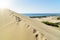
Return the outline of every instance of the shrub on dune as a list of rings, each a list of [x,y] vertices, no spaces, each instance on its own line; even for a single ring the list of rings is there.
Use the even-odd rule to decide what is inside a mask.
[[[43,24],[44,22],[44,24],[56,27],[59,27],[58,24],[49,22],[47,21],[42,21]]]

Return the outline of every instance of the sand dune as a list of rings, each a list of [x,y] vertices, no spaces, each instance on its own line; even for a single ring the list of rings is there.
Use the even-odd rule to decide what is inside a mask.
[[[29,17],[18,14],[17,13],[7,9],[2,9],[4,10],[0,10],[0,40],[47,40],[45,39],[52,40],[60,40],[60,31],[55,28],[54,28],[50,26],[48,26],[40,22],[30,18]],[[34,28],[35,29],[38,31],[35,33],[33,33]],[[38,37],[36,35],[37,33]],[[42,38],[42,36],[43,36],[43,37]]]
[[[18,14],[12,11],[7,9],[2,9],[4,10],[0,10],[0,40],[34,40],[32,31],[31,30],[27,30],[27,24],[25,23],[26,22],[21,19],[18,18],[21,18],[15,15]],[[28,36],[29,34],[29,38]],[[19,20],[20,20],[20,21],[19,22]]]

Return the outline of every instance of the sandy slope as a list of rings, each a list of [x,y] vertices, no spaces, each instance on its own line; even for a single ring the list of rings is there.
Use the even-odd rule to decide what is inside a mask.
[[[27,23],[26,25],[25,21],[21,20],[22,21],[18,22],[15,15],[14,14],[16,12],[11,11],[7,9],[3,10],[1,10],[0,15],[0,40],[34,40],[34,35],[33,37],[32,28],[31,30],[27,30]],[[29,35],[29,36],[28,37],[28,35]],[[12,13],[13,13],[13,14],[12,14]]]
[[[28,17],[22,16],[24,15],[16,14],[15,12],[8,10],[3,10],[5,11],[1,10],[0,13],[1,13],[0,18],[0,40],[35,40],[35,36],[33,34],[33,30],[31,29],[33,28],[40,32],[41,33],[43,33],[45,37],[49,40],[60,40],[60,31],[52,27],[45,25],[42,23],[41,23],[38,21],[31,19]],[[29,28],[30,26],[31,28]],[[17,20],[17,18],[18,18],[18,19]],[[19,20],[20,20],[20,21],[19,22]],[[29,27],[28,26],[29,24]]]
[[[32,18],[34,19],[41,22],[42,21],[46,21],[54,23],[59,22],[60,22],[60,20],[57,20],[57,16],[49,16],[51,17],[41,18]]]

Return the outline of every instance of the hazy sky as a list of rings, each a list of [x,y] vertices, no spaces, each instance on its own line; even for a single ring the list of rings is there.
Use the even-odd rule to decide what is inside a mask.
[[[60,13],[60,0],[11,0],[10,4],[11,2],[11,4],[9,8],[19,13]]]

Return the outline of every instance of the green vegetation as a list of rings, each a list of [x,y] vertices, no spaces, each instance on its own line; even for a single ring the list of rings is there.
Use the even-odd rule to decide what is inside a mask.
[[[60,20],[60,16],[56,19],[59,20]]]
[[[56,27],[59,27],[59,25],[55,23],[53,23],[46,21],[41,22],[44,23],[44,24]]]
[[[30,16],[30,18],[41,18],[46,17],[48,16]]]
[[[60,25],[60,22],[56,22],[58,23],[54,23]]]

